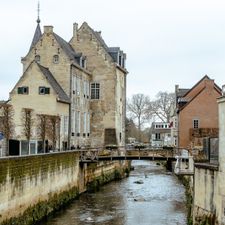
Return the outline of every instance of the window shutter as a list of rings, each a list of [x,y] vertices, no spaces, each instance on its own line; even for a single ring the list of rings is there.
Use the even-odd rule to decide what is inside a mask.
[[[18,87],[18,94],[22,94],[22,87]]]
[[[45,94],[50,94],[50,88],[45,88]]]

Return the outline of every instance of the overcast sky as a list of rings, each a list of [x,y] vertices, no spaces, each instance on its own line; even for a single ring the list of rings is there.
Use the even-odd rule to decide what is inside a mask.
[[[148,95],[152,98],[160,91],[174,91],[175,84],[179,84],[180,87],[187,88],[191,87],[206,74],[220,86],[225,85],[225,0],[140,0],[136,1],[132,0],[65,0],[61,1],[51,0],[40,0],[40,10],[41,28],[45,25],[54,25],[54,32],[69,41],[72,35],[73,22],[78,22],[79,26],[85,21],[95,30],[102,31],[102,36],[109,47],[119,46],[127,55],[127,70],[129,71],[127,83],[128,88],[127,93],[128,97],[137,93],[142,93]],[[25,56],[30,46],[36,26],[37,12],[37,0],[0,0],[0,30],[1,34],[0,45],[0,99],[7,99],[9,92],[22,74],[22,65],[20,61],[21,57]]]

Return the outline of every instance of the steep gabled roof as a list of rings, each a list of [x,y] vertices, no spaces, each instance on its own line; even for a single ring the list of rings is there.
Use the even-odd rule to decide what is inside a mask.
[[[109,55],[113,61],[117,63],[117,59],[113,54],[121,52],[125,56],[127,55],[121,51],[119,47],[108,47],[101,35],[101,32],[97,31],[94,31],[85,21],[81,27],[84,25],[88,27],[92,33],[101,45]]]
[[[182,93],[178,91],[179,95],[180,94],[179,98],[183,100],[183,102],[187,102],[185,104],[181,106],[178,110],[180,111],[182,110],[199,95],[201,95],[199,94],[203,92],[202,91],[207,87],[203,86],[198,92],[197,91],[195,95],[190,98],[188,98],[188,94],[192,92],[192,90],[193,90],[204,80],[211,80],[208,75],[204,75],[206,76],[202,76],[204,77],[198,81],[191,89],[186,89],[186,92],[184,88]],[[221,94],[221,89],[218,85],[214,83],[214,88],[217,92]],[[178,89],[181,90],[183,89]]]
[[[90,28],[94,34],[97,39],[105,49],[108,53],[108,47],[105,42],[101,36],[101,32],[95,31],[91,28]]]
[[[30,48],[31,51],[32,47],[34,47],[39,40],[41,38],[42,34],[40,27],[40,25],[38,22],[33,38],[32,42]]]
[[[205,88],[204,86],[201,90],[200,88],[200,91],[196,93],[196,94],[193,98],[188,101],[186,101],[186,104],[182,106],[178,109],[178,112],[181,111],[188,105],[198,96],[202,93]]]
[[[81,53],[76,53],[72,46],[62,38],[58,35],[54,33],[53,34],[56,40],[67,55],[71,60],[75,60],[75,61],[78,65],[80,64],[79,59],[82,55]]]
[[[61,102],[69,103],[71,102],[69,98],[62,88],[56,80],[52,74],[49,70],[48,68],[44,67],[37,63],[37,64],[41,71],[52,87],[57,94],[58,95],[58,99],[57,100]]]
[[[199,80],[192,88],[187,91],[183,97],[184,97],[189,93],[197,86],[204,80],[206,79],[210,80],[209,76],[207,75],[206,75],[202,77],[203,78]]]

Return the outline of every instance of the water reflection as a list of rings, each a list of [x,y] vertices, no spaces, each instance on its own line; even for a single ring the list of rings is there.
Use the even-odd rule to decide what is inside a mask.
[[[161,167],[156,165],[155,162],[143,161],[135,161],[131,164],[135,165],[135,170],[131,173],[129,178],[123,180],[118,182],[113,182],[101,188],[99,192],[91,194],[87,193],[80,196],[79,200],[74,201],[67,209],[60,212],[43,224],[48,225],[82,225],[87,224],[110,225],[148,225],[152,224],[157,225],[186,225],[186,211],[184,201],[184,189],[183,187],[172,174],[168,173]],[[134,183],[141,180],[140,184]]]

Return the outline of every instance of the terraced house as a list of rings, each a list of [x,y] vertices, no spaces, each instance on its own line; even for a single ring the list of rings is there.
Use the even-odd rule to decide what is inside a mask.
[[[14,113],[13,119],[15,131],[9,141],[9,150],[8,154],[14,155],[33,154],[55,150],[71,149],[90,146],[92,147],[110,145],[116,145],[123,146],[125,143],[125,110],[126,88],[126,79],[127,71],[125,67],[126,54],[117,47],[110,48],[106,45],[99,32],[94,31],[85,21],[80,27],[75,23],[73,27],[73,35],[69,43],[54,32],[53,26],[44,26],[44,32],[41,31],[39,17],[31,45],[26,56],[22,58],[23,69],[23,73],[19,80],[11,92],[9,104],[12,105]]]

